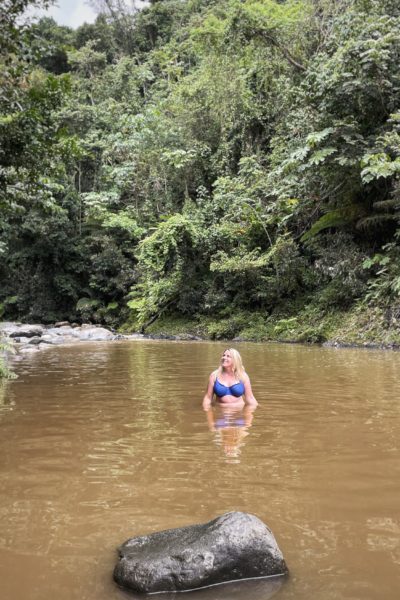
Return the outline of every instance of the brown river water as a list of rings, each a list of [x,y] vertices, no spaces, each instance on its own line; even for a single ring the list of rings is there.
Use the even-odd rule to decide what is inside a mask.
[[[226,511],[239,510],[255,514],[271,527],[290,569],[288,581],[265,580],[220,586],[183,596],[195,600],[267,600],[273,596],[277,600],[398,600],[400,590],[400,353],[379,351],[243,343],[238,344],[259,404],[251,423],[245,425],[242,416],[215,414],[215,426],[210,428],[201,405],[208,374],[216,367],[225,344],[204,342],[125,341],[50,348],[15,364],[19,378],[0,387],[0,600],[128,600],[136,597],[119,589],[112,581],[117,546],[131,536],[210,520]]]

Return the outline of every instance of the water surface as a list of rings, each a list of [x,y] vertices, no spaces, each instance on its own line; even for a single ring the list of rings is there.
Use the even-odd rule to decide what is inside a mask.
[[[217,414],[212,427],[200,406],[209,373],[216,367],[224,345],[220,343],[133,341],[50,348],[16,364],[18,379],[0,387],[0,559],[1,597],[7,600],[126,600],[132,596],[115,587],[111,577],[116,558],[115,548],[128,537],[162,529],[207,521],[228,510],[242,510],[256,514],[271,527],[286,558],[292,577],[283,585],[250,584],[214,588],[193,594],[194,600],[275,599],[284,600],[397,600],[400,587],[400,459],[399,444],[400,414],[400,354],[393,352],[330,349],[287,345],[238,344],[260,405],[251,423]]]

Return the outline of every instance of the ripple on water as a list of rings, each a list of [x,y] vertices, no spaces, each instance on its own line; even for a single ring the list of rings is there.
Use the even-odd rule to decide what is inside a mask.
[[[0,399],[0,447],[2,483],[0,495],[0,575],[6,600],[53,600],[115,600],[129,597],[111,583],[116,546],[129,536],[204,521],[228,510],[244,510],[256,514],[271,526],[290,566],[291,578],[280,589],[263,585],[222,586],[196,593],[196,598],[258,598],[264,600],[279,592],[280,600],[363,598],[367,600],[396,600],[400,586],[399,493],[400,354],[292,346],[245,344],[240,345],[260,405],[249,427],[227,420],[212,431],[200,406],[207,376],[216,365],[223,345],[210,343],[131,342],[55,348],[17,363],[18,380],[8,383]]]

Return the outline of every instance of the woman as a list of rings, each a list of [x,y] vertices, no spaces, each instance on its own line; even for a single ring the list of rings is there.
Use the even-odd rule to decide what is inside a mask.
[[[231,348],[224,351],[221,358],[221,364],[219,368],[210,375],[206,393],[203,400],[203,407],[207,412],[211,406],[214,394],[219,404],[225,407],[240,408],[247,405],[255,408],[258,404],[252,392],[251,386],[249,378],[244,369],[241,357],[237,350]]]

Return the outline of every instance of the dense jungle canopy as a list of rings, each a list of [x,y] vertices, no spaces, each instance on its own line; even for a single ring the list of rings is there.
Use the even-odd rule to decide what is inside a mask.
[[[94,322],[133,329],[147,328],[155,318],[184,320],[202,325],[211,337],[291,338],[300,319],[302,340],[318,341],[329,337],[330,328],[347,314],[363,315],[366,330],[378,316],[382,327],[395,327],[400,313],[400,6],[397,0],[154,0],[138,11],[127,2],[104,0],[95,23],[69,29],[48,18],[29,24],[20,19],[28,5],[47,5],[39,0],[4,0],[0,24],[0,310],[3,318],[47,322],[64,319]]]

